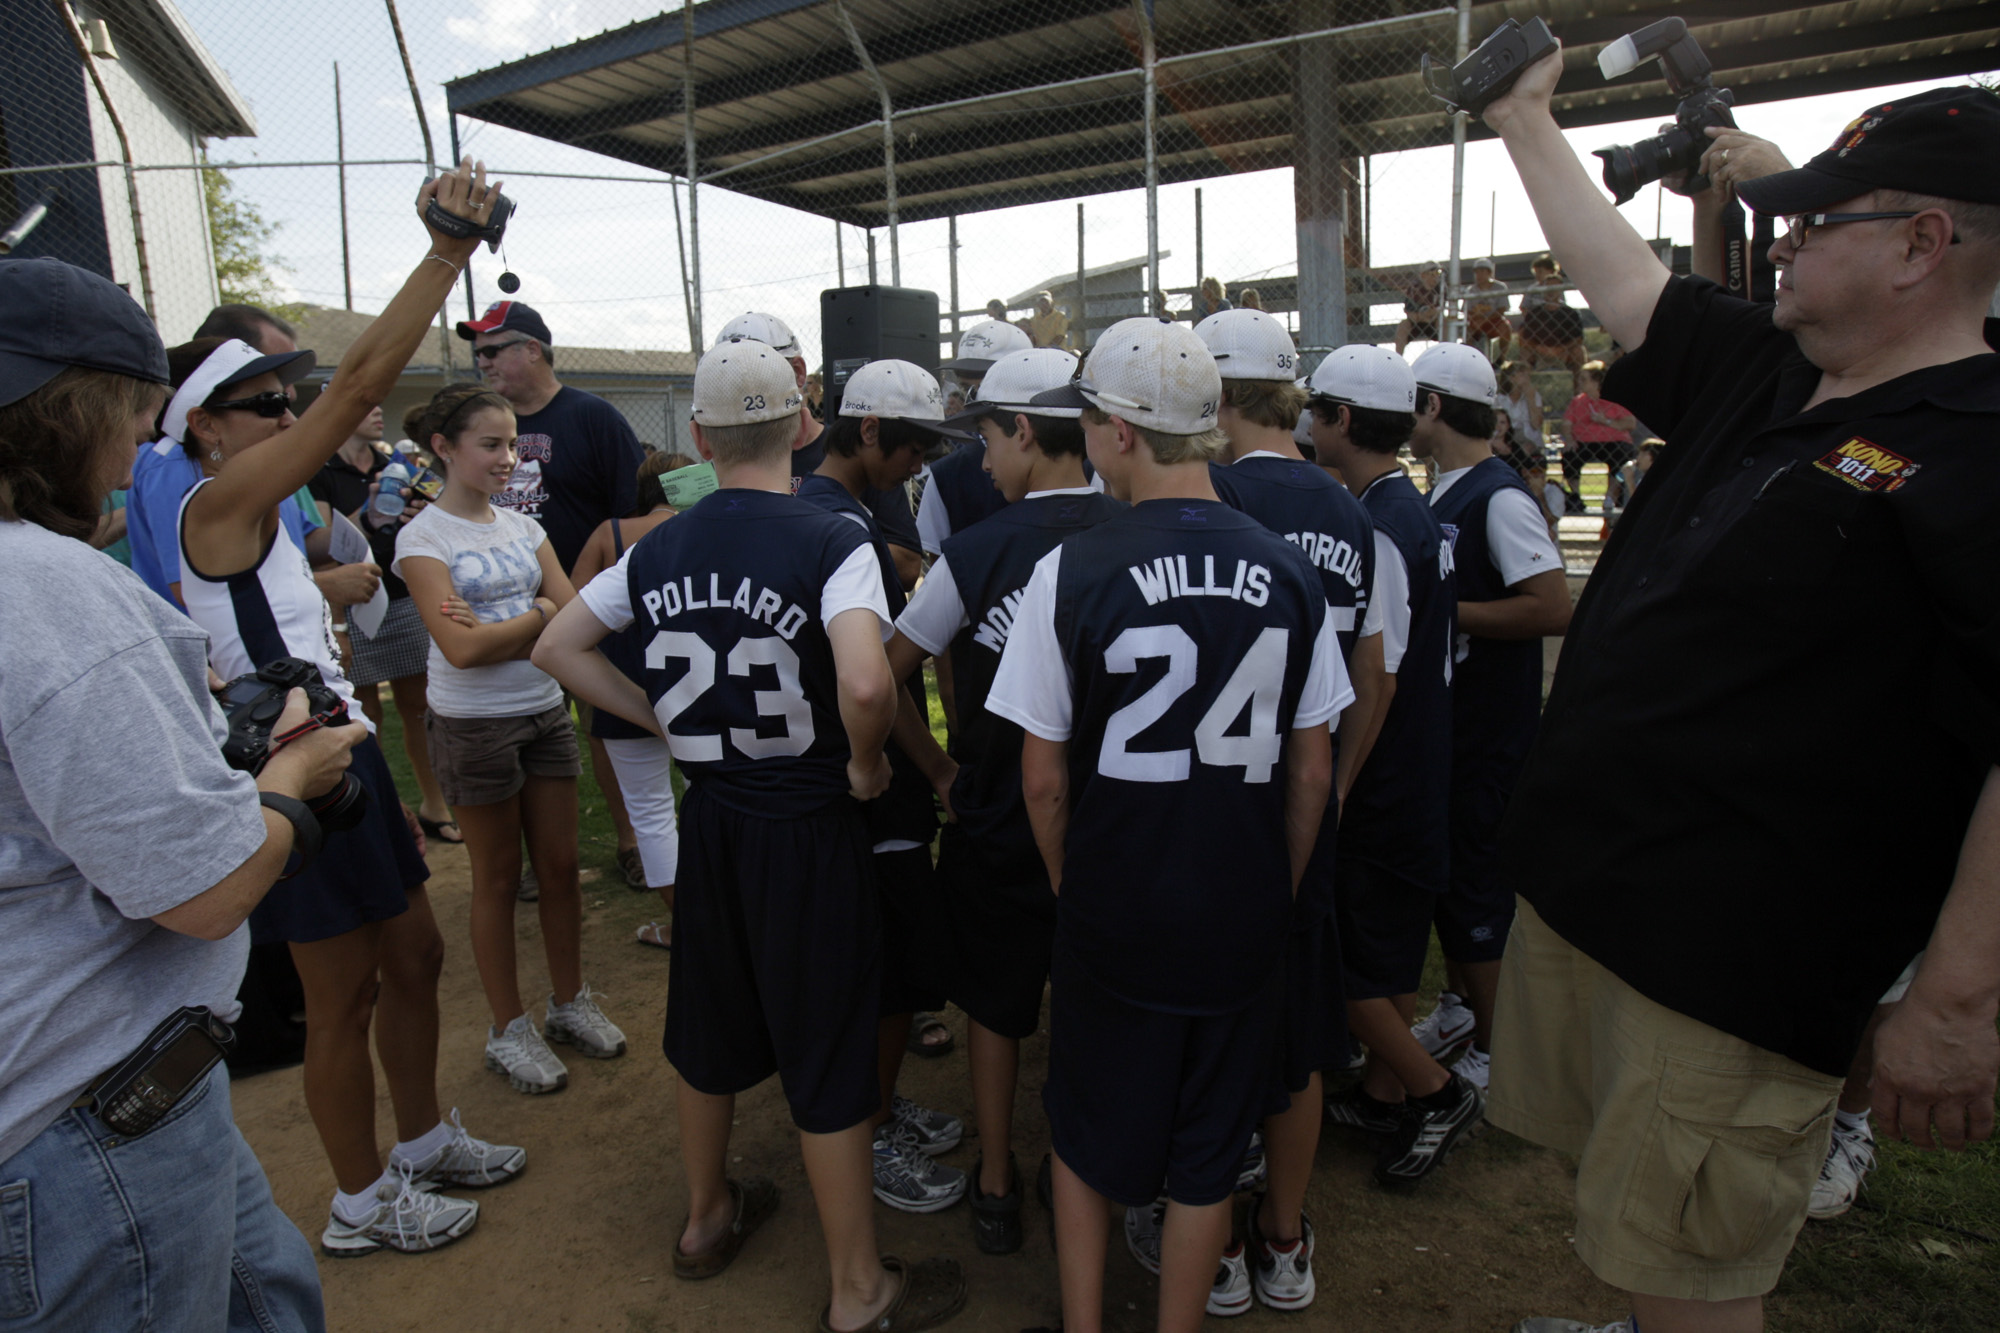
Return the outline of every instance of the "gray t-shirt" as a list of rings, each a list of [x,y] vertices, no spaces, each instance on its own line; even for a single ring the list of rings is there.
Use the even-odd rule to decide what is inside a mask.
[[[149,920],[218,883],[264,843],[265,827],[252,778],[229,769],[218,751],[226,726],[207,690],[207,635],[116,562],[81,543],[27,523],[0,521],[0,562],[8,588],[0,601],[0,1015],[0,1166],[44,1130],[92,1079],[132,1051],[153,1027],[180,1005],[203,1005],[232,1020],[248,947],[247,926],[214,943],[170,931]]]

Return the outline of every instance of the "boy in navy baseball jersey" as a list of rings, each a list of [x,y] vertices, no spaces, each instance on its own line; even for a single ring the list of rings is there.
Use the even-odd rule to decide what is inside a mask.
[[[954,1205],[966,1192],[965,1174],[932,1159],[958,1145],[964,1130],[958,1118],[921,1107],[894,1094],[915,1011],[942,1009],[949,945],[936,899],[936,881],[930,846],[937,832],[936,803],[930,781],[900,746],[890,743],[888,754],[893,774],[889,790],[866,809],[882,903],[883,959],[879,1069],[882,1102],[875,1116],[874,1165],[876,1197],[901,1211],[929,1213]],[[847,383],[839,414],[825,435],[825,455],[816,472],[800,481],[797,498],[849,520],[878,554],[881,583],[892,616],[902,613],[906,596],[881,528],[862,498],[870,490],[898,489],[921,469],[926,455],[962,433],[942,426],[942,393],[930,373],[904,360],[877,360],[857,369]],[[921,674],[913,671],[897,677],[899,694],[914,683],[913,709],[922,695]]]
[[[1449,1034],[1473,1026],[1476,1039],[1454,1068],[1483,1091],[1487,1085],[1488,1047],[1502,952],[1515,915],[1515,899],[1494,866],[1500,821],[1539,724],[1544,666],[1542,637],[1566,632],[1572,605],[1560,555],[1543,519],[1539,504],[1512,466],[1490,452],[1497,388],[1490,362],[1476,349],[1460,344],[1437,344],[1413,363],[1419,401],[1411,447],[1417,457],[1434,459],[1439,472],[1427,498],[1453,549],[1458,605],[1452,689],[1453,746],[1449,803],[1450,870],[1448,891],[1437,901],[1435,923],[1450,977],[1437,1009],[1414,1029],[1419,1040],[1439,1044]]]
[[[1428,505],[1397,463],[1397,452],[1414,428],[1415,382],[1408,362],[1384,348],[1351,344],[1327,356],[1311,378],[1312,432],[1319,461],[1337,468],[1375,527],[1376,553],[1372,594],[1382,616],[1385,669],[1391,678],[1373,724],[1376,738],[1344,805],[1336,871],[1336,906],[1350,1029],[1370,1050],[1367,1074],[1352,1096],[1328,1103],[1329,1117],[1380,1137],[1376,1176],[1382,1184],[1413,1183],[1428,1174],[1482,1117],[1479,1090],[1441,1065],[1409,1031],[1437,899],[1447,889],[1447,809],[1451,738],[1451,678],[1455,597],[1450,546]]]
[[[1330,720],[1351,698],[1321,583],[1299,549],[1217,500],[1207,466],[1224,445],[1215,423],[1222,389],[1212,356],[1188,327],[1139,317],[1105,331],[1075,384],[1042,397],[1041,405],[1080,407],[1088,454],[1110,493],[1133,507],[1067,540],[1039,562],[1017,612],[986,706],[1023,728],[1022,794],[1058,900],[1046,1103],[1055,1153],[1054,1187],[1065,1328],[1075,1333],[1100,1329],[1107,1199],[1133,1207],[1152,1203],[1165,1179],[1159,1328],[1196,1329],[1205,1310],[1237,1314],[1252,1301],[1241,1245],[1230,1245],[1230,1200],[1251,1133],[1270,1102],[1284,935],[1332,786]]]
[[[1226,465],[1212,467],[1212,481],[1220,498],[1300,548],[1318,576],[1356,695],[1338,734],[1335,797],[1328,805],[1287,934],[1279,1080],[1291,1106],[1264,1122],[1269,1187],[1252,1201],[1248,1231],[1250,1276],[1258,1299],[1276,1309],[1297,1310],[1310,1306],[1315,1296],[1312,1229],[1302,1210],[1320,1135],[1322,1115],[1321,1068],[1347,1062],[1348,1050],[1338,937],[1332,918],[1334,858],[1340,802],[1365,754],[1359,740],[1372,719],[1384,678],[1379,617],[1370,623],[1368,594],[1374,557],[1373,528],[1359,503],[1342,485],[1303,457],[1292,434],[1308,395],[1293,381],[1298,362],[1291,337],[1281,324],[1263,311],[1240,308],[1212,314],[1194,330],[1215,357],[1224,384],[1219,424],[1227,437]]]
[[[1049,348],[1008,353],[991,367],[960,421],[979,430],[983,442],[968,449],[1008,502],[998,513],[944,539],[938,559],[902,614],[887,652],[898,676],[917,668],[926,654],[951,661],[962,710],[952,758],[945,757],[914,707],[899,713],[894,736],[925,767],[957,817],[942,832],[937,875],[954,951],[947,995],[968,1014],[970,1073],[982,1151],[971,1194],[975,1242],[986,1253],[1012,1253],[1022,1245],[1020,1183],[1012,1152],[1012,1125],[1021,1040],[1037,1031],[1055,932],[1056,904],[1021,796],[1021,728],[985,706],[1018,607],[1037,562],[1066,538],[1094,526],[1125,506],[1091,487],[1083,475],[1084,441],[1078,407],[1035,407],[1035,396],[1068,384],[1078,363],[1068,352]]]
[[[744,339],[711,349],[697,368],[693,413],[696,447],[715,462],[720,489],[643,537],[559,614],[536,644],[536,663],[585,699],[663,735],[691,785],[681,809],[682,849],[664,1049],[677,1072],[681,1148],[691,1207],[673,1256],[676,1277],[702,1279],[722,1271],[778,1200],[769,1180],[725,1178],[734,1096],[778,1072],[797,1127],[827,1246],[833,1282],[822,1326],[851,1330],[893,1317],[897,1327],[928,1327],[963,1306],[964,1278],[951,1261],[885,1264],[876,1249],[869,1182],[871,1123],[880,1101],[875,1058],[882,952],[878,900],[861,801],[878,796],[890,782],[883,750],[897,695],[880,642],[889,622],[876,553],[857,526],[790,496],[789,455],[801,402],[790,368],[772,347]],[[637,685],[594,649],[606,635],[635,623],[645,626],[645,673]]]

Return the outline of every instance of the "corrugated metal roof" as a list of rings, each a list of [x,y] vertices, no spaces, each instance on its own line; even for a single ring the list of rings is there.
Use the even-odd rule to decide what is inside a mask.
[[[906,221],[1143,185],[1144,139],[1136,21],[1129,0],[847,0],[847,7],[895,103],[899,215]],[[1297,62],[1330,60],[1340,122],[1357,154],[1433,145],[1451,138],[1444,111],[1422,94],[1416,70],[1421,51],[1450,52],[1456,23],[1450,14],[1420,15],[1438,0],[1351,0],[1338,6],[1342,23],[1414,14],[1412,21],[1327,42],[1198,55],[1288,37],[1298,16],[1334,6],[1238,0],[1161,0],[1155,12],[1159,70],[1158,178],[1169,183],[1292,164]],[[1670,12],[1686,18],[1740,105],[2000,68],[2000,5],[1987,0],[1857,0],[1807,5],[1795,0],[1493,0],[1473,6],[1473,33],[1539,13],[1565,42],[1568,76],[1556,110],[1566,126],[1671,116],[1674,102],[1661,79],[1602,82],[1593,65],[1602,44]],[[697,168],[725,188],[868,227],[885,221],[879,98],[825,0],[707,0],[693,8]],[[676,11],[447,83],[452,111],[674,174],[684,174],[683,15]]]
[[[105,18],[120,54],[138,59],[146,66],[163,95],[174,102],[201,136],[216,138],[255,136],[257,131],[254,115],[171,0],[91,0],[90,15]]]

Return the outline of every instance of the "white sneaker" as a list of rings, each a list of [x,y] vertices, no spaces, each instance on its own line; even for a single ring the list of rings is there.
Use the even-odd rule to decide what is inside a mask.
[[[962,1119],[947,1113],[926,1108],[899,1095],[892,1095],[891,1120],[908,1131],[918,1150],[926,1156],[942,1155],[957,1147],[962,1140],[964,1131]]]
[[[449,1115],[453,1134],[444,1146],[428,1159],[413,1159],[400,1155],[400,1147],[391,1150],[389,1164],[392,1169],[408,1169],[417,1185],[431,1184],[451,1187],[484,1188],[502,1183],[515,1177],[526,1167],[526,1153],[521,1147],[491,1144],[473,1137],[463,1128],[458,1109],[454,1108]]]
[[[1430,1055],[1442,1063],[1447,1053],[1472,1039],[1476,1026],[1475,1017],[1459,995],[1448,990],[1440,993],[1437,1005],[1433,1012],[1412,1026],[1412,1034]]]
[[[1836,1117],[1827,1157],[1812,1192],[1808,1212],[1809,1218],[1823,1220],[1843,1215],[1854,1204],[1867,1174],[1876,1167],[1872,1129],[1865,1118],[1858,1129],[1846,1129]]]
[[[377,1203],[367,1218],[357,1223],[349,1223],[330,1209],[328,1224],[322,1235],[322,1250],[333,1257],[356,1257],[388,1246],[410,1254],[437,1249],[467,1234],[476,1225],[479,1208],[475,1202],[442,1196],[417,1183],[406,1166],[376,1186]]]
[[[1251,1200],[1248,1227],[1251,1280],[1257,1299],[1271,1308],[1290,1311],[1303,1309],[1311,1305],[1316,1295],[1316,1283],[1312,1267],[1314,1235],[1309,1219],[1301,1216],[1303,1236],[1289,1246],[1277,1246],[1263,1238],[1258,1223],[1263,1199],[1261,1195]]]
[[[1237,1242],[1223,1253],[1205,1309],[1208,1315],[1225,1318],[1238,1316],[1250,1311],[1253,1305],[1252,1288],[1244,1246]]]
[[[1126,1208],[1124,1231],[1128,1250],[1139,1265],[1154,1276],[1158,1276],[1161,1268],[1160,1252],[1164,1215],[1168,1202],[1167,1196],[1162,1195],[1150,1206]]]
[[[505,1073],[515,1090],[531,1094],[552,1092],[567,1087],[567,1068],[549,1048],[539,1031],[523,1013],[512,1020],[503,1032],[490,1028],[485,1050],[485,1065],[491,1071]]]
[[[1469,1046],[1453,1067],[1455,1071],[1483,1093],[1489,1089],[1491,1055],[1474,1044]]]
[[[1268,1167],[1262,1131],[1253,1132],[1240,1167],[1235,1189],[1239,1192],[1253,1190],[1268,1180]]]
[[[892,1119],[876,1130],[872,1144],[873,1193],[884,1203],[901,1211],[920,1214],[937,1212],[955,1205],[966,1193],[969,1180],[963,1171],[941,1164],[923,1153],[909,1130]]]
[[[589,1058],[606,1059],[623,1055],[627,1048],[626,1038],[620,1029],[608,1019],[596,1002],[596,996],[586,983],[574,999],[561,1005],[555,1003],[553,996],[549,997],[543,1033],[547,1039],[570,1045]]]

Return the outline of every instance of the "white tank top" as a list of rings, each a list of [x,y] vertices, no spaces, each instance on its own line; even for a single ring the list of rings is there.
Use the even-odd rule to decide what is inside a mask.
[[[210,635],[210,665],[227,682],[281,657],[296,657],[315,663],[328,685],[348,703],[350,717],[374,729],[355,702],[353,688],[343,673],[329,605],[312,577],[309,561],[280,522],[261,560],[254,567],[221,580],[202,576],[186,549],[185,534],[188,502],[212,479],[204,479],[189,490],[182,501],[177,529],[181,574],[181,594],[190,618]]]

